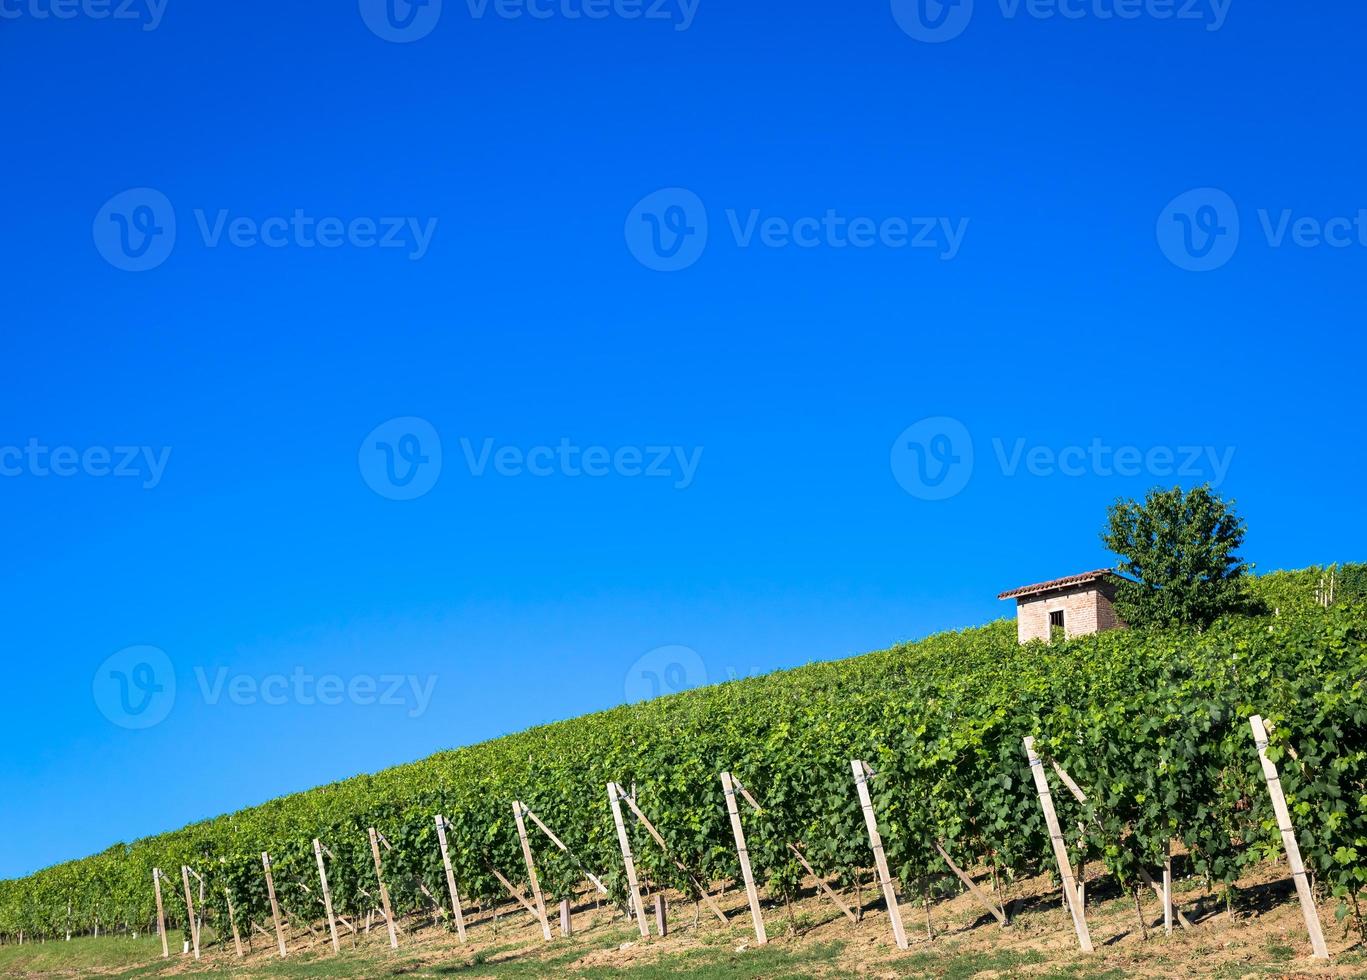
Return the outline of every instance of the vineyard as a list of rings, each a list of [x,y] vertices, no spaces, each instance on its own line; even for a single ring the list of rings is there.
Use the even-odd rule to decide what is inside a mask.
[[[1331,603],[1321,594],[1319,569],[1263,576],[1251,585],[1262,610],[1221,620],[1204,632],[1115,631],[1065,642],[1019,646],[1010,621],[941,635],[869,655],[743,680],[555,724],[309,791],[0,884],[0,937],[9,942],[155,931],[158,912],[152,874],[159,868],[164,917],[191,940],[185,893],[222,937],[232,924],[273,944],[277,933],[261,853],[268,852],[279,915],[302,924],[325,919],[319,867],[324,866],[334,914],[355,925],[388,901],[396,918],[440,915],[454,929],[449,883],[467,911],[510,902],[510,890],[532,894],[518,823],[527,812],[554,834],[563,849],[527,817],[525,831],[547,907],[602,885],[605,901],[632,908],[621,835],[625,835],[640,880],[704,901],[716,883],[743,881],[722,772],[731,773],[762,808],[741,804],[754,883],[771,903],[794,898],[810,867],[856,905],[879,892],[870,838],[850,760],[868,763],[868,796],[902,902],[931,902],[950,868],[940,848],[961,868],[982,869],[985,890],[1000,895],[1015,879],[1058,871],[1024,739],[1086,792],[1083,804],[1055,780],[1053,798],[1072,868],[1101,868],[1124,891],[1147,890],[1172,847],[1181,847],[1191,870],[1232,909],[1241,901],[1234,884],[1248,866],[1285,853],[1248,719],[1260,714],[1268,723],[1267,757],[1278,768],[1313,891],[1327,918],[1367,938],[1367,610],[1361,566],[1345,570]],[[381,896],[375,867],[382,861],[386,895]]]

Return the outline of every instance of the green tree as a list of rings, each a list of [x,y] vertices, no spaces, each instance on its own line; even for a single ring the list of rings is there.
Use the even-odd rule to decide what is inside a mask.
[[[1150,490],[1142,504],[1132,500],[1117,500],[1108,511],[1108,524],[1101,536],[1107,547],[1123,559],[1117,568],[1133,580],[1120,583],[1116,598],[1117,613],[1131,626],[1176,626],[1204,628],[1221,615],[1247,607],[1243,576],[1250,569],[1236,553],[1243,543],[1246,527],[1231,501],[1225,501],[1206,484],[1185,492],[1180,488]]]

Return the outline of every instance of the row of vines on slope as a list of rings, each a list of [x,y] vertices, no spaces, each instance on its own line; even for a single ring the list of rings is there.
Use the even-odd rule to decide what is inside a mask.
[[[689,873],[706,882],[740,878],[718,772],[730,769],[762,800],[766,810],[748,822],[754,871],[773,896],[791,896],[803,873],[787,842],[801,842],[813,866],[851,886],[867,880],[870,854],[848,768],[850,758],[866,758],[875,770],[874,796],[889,860],[904,884],[944,872],[933,846],[940,840],[963,865],[987,864],[1009,878],[1049,869],[1049,847],[1020,741],[1029,734],[1090,793],[1085,807],[1056,796],[1065,828],[1087,823],[1095,831],[1072,841],[1076,859],[1097,862],[1126,885],[1142,866],[1155,870],[1170,839],[1186,845],[1196,873],[1227,890],[1248,864],[1277,852],[1278,837],[1247,727],[1247,716],[1259,712],[1275,725],[1270,753],[1279,762],[1307,862],[1322,890],[1359,923],[1367,863],[1367,605],[1349,600],[1325,609],[1305,597],[1317,576],[1309,571],[1261,580],[1279,615],[1229,618],[1203,633],[1114,632],[1052,645],[1018,646],[1010,622],[944,635],[874,654],[723,685],[558,723],[275,801],[0,884],[0,936],[58,937],[70,931],[145,929],[154,918],[151,869],[159,866],[176,880],[182,863],[204,875],[211,916],[224,923],[229,895],[243,931],[271,923],[260,853],[270,851],[280,903],[292,918],[315,922],[321,914],[312,841],[316,836],[332,851],[328,873],[337,910],[363,918],[377,894],[366,828],[377,827],[394,846],[385,856],[386,878],[399,913],[427,913],[445,889],[433,815],[449,818],[451,859],[463,897],[486,903],[507,899],[492,870],[520,881],[522,858],[509,803],[521,799],[571,847],[573,857],[535,842],[542,886],[551,901],[571,896],[589,869],[624,903],[625,877],[605,790],[608,780],[636,787],[636,799],[689,869],[682,874],[637,826],[632,829],[639,866],[652,881],[690,891]],[[166,888],[168,918],[185,922],[179,889]]]

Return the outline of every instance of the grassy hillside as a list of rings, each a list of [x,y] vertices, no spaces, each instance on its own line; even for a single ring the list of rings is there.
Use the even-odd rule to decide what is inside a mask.
[[[0,936],[57,937],[72,932],[147,930],[155,917],[150,870],[159,865],[176,879],[186,863],[206,877],[210,923],[226,924],[226,896],[231,895],[242,930],[271,925],[259,853],[269,850],[285,914],[301,922],[318,918],[317,899],[296,885],[316,882],[312,839],[318,836],[335,855],[328,867],[339,911],[364,919],[375,886],[366,828],[377,826],[394,845],[385,857],[388,883],[401,912],[431,911],[422,889],[445,896],[433,814],[451,820],[451,860],[466,903],[505,901],[493,868],[519,882],[526,876],[509,804],[522,799],[571,846],[573,858],[534,841],[547,901],[572,896],[586,869],[599,875],[621,903],[626,888],[605,783],[628,785],[678,857],[701,882],[735,880],[739,875],[718,772],[734,771],[766,806],[762,816],[746,816],[756,873],[771,897],[792,897],[803,875],[786,844],[799,841],[817,869],[856,891],[870,888],[868,843],[853,789],[849,759],[864,758],[877,773],[873,794],[894,874],[914,896],[942,869],[933,848],[939,840],[966,865],[991,867],[1006,882],[1048,869],[1049,850],[1020,739],[1030,734],[1092,794],[1086,811],[1058,796],[1064,827],[1085,819],[1100,830],[1072,843],[1076,860],[1101,864],[1125,889],[1133,886],[1137,865],[1159,866],[1164,841],[1179,840],[1194,873],[1220,888],[1279,846],[1246,719],[1255,711],[1274,721],[1273,747],[1318,886],[1353,917],[1367,877],[1367,613],[1350,575],[1332,609],[1313,600],[1319,570],[1264,576],[1254,587],[1272,614],[1230,618],[1202,634],[1118,632],[1058,644],[1018,647],[1010,621],[948,634],[864,656],[732,683],[562,722],[302,793],[0,884]],[[637,826],[631,832],[643,876],[687,894],[694,888]],[[184,923],[183,902],[167,887],[167,918]]]

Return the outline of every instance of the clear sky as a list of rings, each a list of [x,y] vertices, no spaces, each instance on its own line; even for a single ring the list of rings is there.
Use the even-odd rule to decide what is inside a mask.
[[[852,654],[1011,613],[999,590],[1111,563],[1097,537],[1107,503],[1159,484],[1217,482],[1249,520],[1246,555],[1264,570],[1363,557],[1363,269],[1367,264],[1361,54],[1367,11],[1345,0],[1287,8],[1235,0],[823,4],[694,0],[448,0],[442,4],[0,0],[4,222],[0,410],[0,605],[6,682],[0,689],[0,875],[10,875],[314,785],[668,689]]]

